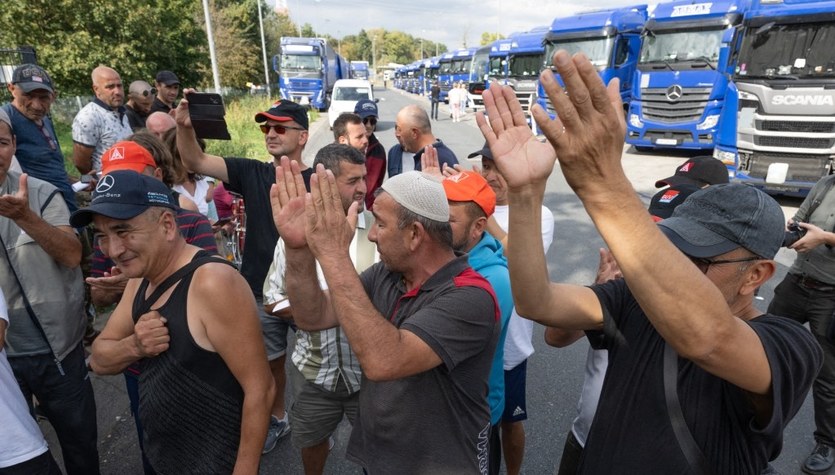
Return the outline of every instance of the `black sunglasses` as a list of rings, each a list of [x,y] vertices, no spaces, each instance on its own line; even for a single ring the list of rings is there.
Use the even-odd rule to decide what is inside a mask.
[[[274,129],[277,134],[281,135],[285,134],[287,129],[303,131],[307,129],[300,127],[287,126],[276,124],[275,125],[261,124],[259,127],[260,129],[265,135],[268,134],[271,129]]]
[[[157,92],[156,88],[154,88],[152,87],[151,89],[142,91],[142,95],[143,97],[147,97],[150,95],[155,95]]]
[[[369,116],[369,117],[364,118],[363,121],[364,124],[369,124],[369,122],[372,126],[376,126],[377,122],[377,118]]]
[[[716,265],[732,263],[750,262],[753,261],[763,260],[763,258],[756,256],[735,259],[721,260],[715,260],[704,258],[700,258],[688,256],[698,269],[705,274],[707,273],[711,265]]]

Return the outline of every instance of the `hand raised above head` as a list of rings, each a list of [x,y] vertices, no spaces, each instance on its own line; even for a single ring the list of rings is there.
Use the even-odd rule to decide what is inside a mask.
[[[553,169],[556,157],[553,147],[547,143],[541,142],[532,134],[521,106],[512,88],[493,82],[488,90],[483,92],[483,96],[487,118],[480,112],[475,118],[490,148],[497,166],[508,184],[510,190],[517,190],[533,185],[544,189],[544,184]]]
[[[183,89],[183,97],[173,111],[172,115],[176,121],[177,125],[188,128],[192,127],[188,105],[189,105],[187,98],[188,95],[194,92],[198,92],[192,88]]]
[[[280,158],[280,165],[276,167],[276,183],[271,186],[270,193],[270,199],[274,223],[287,248],[300,248],[307,245],[305,234],[305,197],[307,193],[298,162],[289,160],[285,155]]]
[[[306,222],[305,231],[309,248],[314,255],[322,264],[329,257],[348,254],[348,248],[353,237],[357,222],[358,206],[357,201],[352,203],[346,214],[335,178],[331,170],[325,170],[324,165],[318,164],[315,174],[311,178],[311,191],[305,202]]]
[[[554,55],[553,62],[566,86],[562,88],[549,68],[540,73],[540,81],[557,113],[557,117],[552,120],[540,106],[533,107],[533,117],[556,152],[563,172],[569,184],[577,193],[592,186],[604,191],[615,180],[626,180],[620,163],[622,154],[625,132],[625,123],[617,78],[612,80],[607,88],[603,83],[598,72],[585,55],[577,53],[572,57],[562,49]]]

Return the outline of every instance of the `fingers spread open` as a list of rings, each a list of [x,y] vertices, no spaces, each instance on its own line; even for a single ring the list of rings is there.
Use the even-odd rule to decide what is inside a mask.
[[[564,88],[559,84],[554,74],[550,69],[546,69],[540,75],[540,81],[555,110],[556,114],[562,124],[557,127],[552,124],[552,128],[556,127],[555,131],[561,131],[563,127],[575,130],[582,130],[582,124],[578,122],[579,120],[577,111],[574,105],[567,95]],[[570,58],[565,51],[561,50],[555,54],[554,60],[555,64],[559,61],[568,60],[570,63]],[[534,110],[534,117],[541,117],[537,122],[544,131],[546,130],[546,123],[542,118],[546,116],[538,113]]]

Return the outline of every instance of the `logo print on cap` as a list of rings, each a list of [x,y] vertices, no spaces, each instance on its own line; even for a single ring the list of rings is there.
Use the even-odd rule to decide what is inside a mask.
[[[461,173],[444,178],[452,182],[458,183],[467,178],[469,178],[469,174],[466,172],[461,172]]]
[[[125,158],[124,147],[114,147],[111,151],[109,159],[112,161],[117,160],[121,160]]]
[[[693,165],[693,163],[691,162],[683,165],[679,170],[681,172],[689,172],[691,169]]]
[[[112,175],[104,175],[98,182],[96,189],[96,193],[103,193],[108,191],[115,185],[115,181]]]

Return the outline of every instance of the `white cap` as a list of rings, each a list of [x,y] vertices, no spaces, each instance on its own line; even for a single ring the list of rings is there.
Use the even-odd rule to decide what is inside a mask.
[[[420,171],[409,171],[395,176],[384,182],[381,187],[387,193],[399,204],[405,208],[425,218],[441,222],[449,222],[449,206],[443,185]]]
[[[6,112],[1,107],[0,109],[0,122],[4,122],[4,123],[8,124],[9,127],[13,135],[14,131],[10,118]]]

